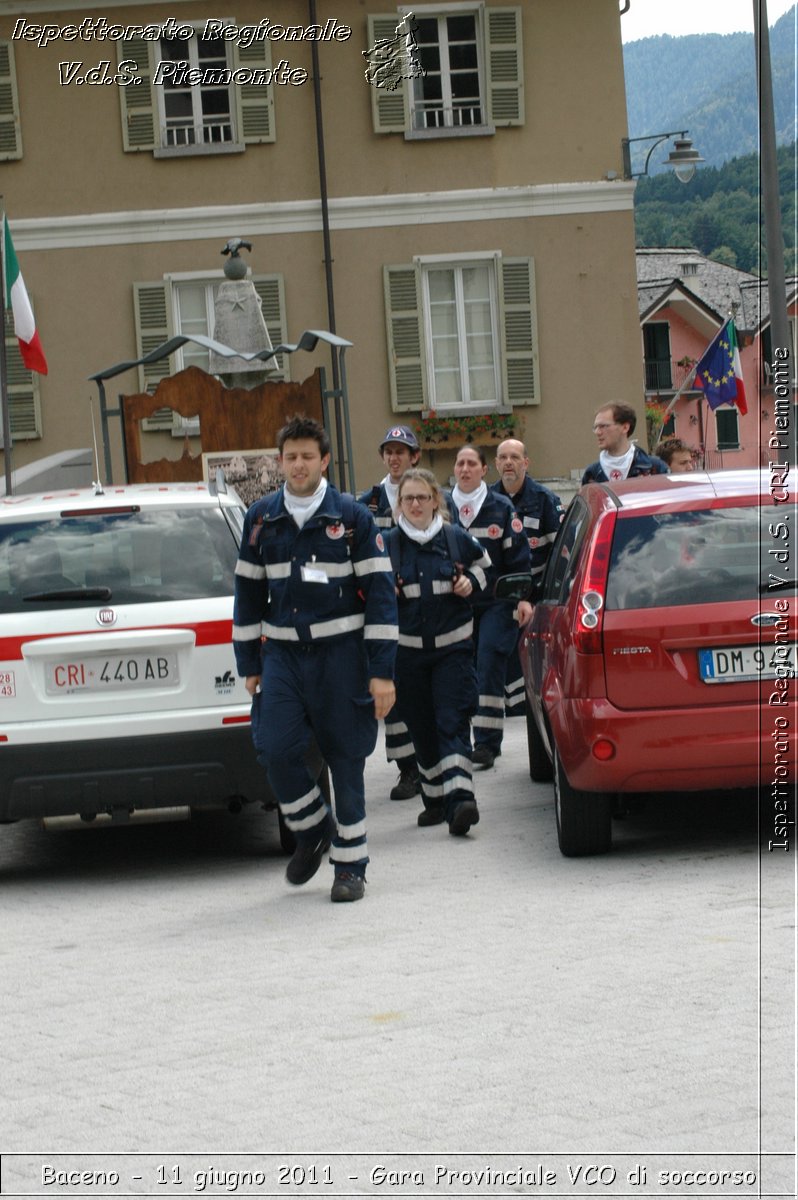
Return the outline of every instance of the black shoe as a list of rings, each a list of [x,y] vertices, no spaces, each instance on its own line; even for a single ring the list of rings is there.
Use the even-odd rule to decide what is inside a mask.
[[[397,783],[390,792],[390,799],[394,801],[398,801],[410,799],[416,796],[420,791],[420,777],[417,767],[402,769]]]
[[[494,765],[494,759],[502,754],[500,748],[494,751],[486,743],[479,743],[472,751],[470,757],[474,769],[488,769]]]
[[[465,836],[471,827],[479,822],[480,816],[477,805],[476,800],[465,800],[458,805],[449,826],[450,833],[454,836]]]
[[[302,885],[310,880],[318,870],[323,856],[330,846],[335,826],[329,813],[319,827],[319,831],[314,841],[304,841],[298,842],[295,850],[286,868],[286,878],[289,883],[296,886]]]
[[[331,901],[336,902],[349,902],[358,900],[363,898],[365,893],[365,878],[348,872],[336,872],[331,891]]]
[[[443,823],[445,816],[444,810],[442,806],[432,807],[422,809],[417,818],[417,824],[422,827],[432,826]]]

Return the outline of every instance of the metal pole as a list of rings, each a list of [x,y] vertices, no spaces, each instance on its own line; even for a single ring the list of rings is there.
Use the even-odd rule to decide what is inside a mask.
[[[331,333],[336,334],[332,263],[332,256],[329,217],[322,107],[321,98],[321,86],[318,43],[314,40],[311,45],[317,147],[322,223],[324,261],[328,314],[328,328]],[[333,389],[337,391],[340,385],[337,356],[333,349],[331,355],[333,379]],[[309,0],[309,21],[311,25],[317,24],[316,11],[316,0]]]
[[[796,368],[790,343],[786,301],[786,288],[780,202],[767,6],[766,0],[753,0],[753,8],[759,106],[761,209],[764,220],[772,352],[775,358],[777,351],[786,352],[788,357],[782,360],[787,369],[786,376],[790,393]],[[791,429],[790,451],[792,463],[796,463],[796,428]],[[788,397],[788,412],[794,412],[791,393]]]
[[[4,249],[5,213],[0,196],[0,294],[3,298],[3,328],[0,340],[0,402],[2,406],[2,423],[5,482],[5,493],[8,497],[13,494],[13,455],[7,377],[6,330],[6,311],[10,298],[5,296],[5,268]]]

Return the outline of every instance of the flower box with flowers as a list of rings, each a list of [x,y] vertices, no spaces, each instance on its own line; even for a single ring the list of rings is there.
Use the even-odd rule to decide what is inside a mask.
[[[517,419],[513,413],[502,414],[492,413],[479,415],[443,417],[438,415],[433,409],[415,427],[420,445],[426,448],[433,448],[444,445],[455,446],[468,443],[483,444],[494,444],[514,435],[517,427]]]

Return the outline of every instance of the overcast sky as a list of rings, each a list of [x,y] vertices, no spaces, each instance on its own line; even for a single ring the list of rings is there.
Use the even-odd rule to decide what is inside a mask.
[[[631,0],[631,8],[621,18],[622,37],[624,43],[659,34],[677,36],[695,33],[728,33],[740,31],[753,32],[753,0]],[[767,0],[767,19],[769,26],[795,5],[795,0]]]

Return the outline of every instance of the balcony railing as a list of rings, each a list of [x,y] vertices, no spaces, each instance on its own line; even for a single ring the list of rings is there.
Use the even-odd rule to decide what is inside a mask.
[[[675,392],[679,390],[693,369],[692,365],[686,365],[682,362],[668,359],[646,359],[644,363],[646,392]]]

